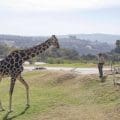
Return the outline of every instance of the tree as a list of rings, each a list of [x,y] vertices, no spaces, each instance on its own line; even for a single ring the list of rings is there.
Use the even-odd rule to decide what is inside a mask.
[[[92,60],[96,60],[97,59],[96,56],[91,54],[86,54],[88,55],[83,55],[80,57],[84,60],[88,61]]]
[[[49,58],[49,61],[52,61],[51,57],[52,58],[57,59],[57,61],[59,61],[63,59],[66,60],[64,59],[71,60],[78,60],[80,58],[79,54],[76,50],[72,49],[66,49],[62,48],[60,49],[56,49],[52,48],[54,49],[50,49],[46,51],[46,52],[39,55],[39,57],[37,57],[37,61],[42,61],[46,62]]]
[[[15,50],[15,47],[9,47],[8,45],[4,44],[0,44],[0,58],[3,58],[8,55],[11,51]]]
[[[0,44],[0,57],[2,58],[7,55],[9,51],[9,47],[6,45],[4,45]]]
[[[115,51],[116,53],[120,53],[120,40],[116,40],[116,46]]]

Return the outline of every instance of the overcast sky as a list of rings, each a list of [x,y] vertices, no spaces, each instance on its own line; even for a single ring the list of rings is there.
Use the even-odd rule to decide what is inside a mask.
[[[27,35],[38,35],[65,34],[71,34],[90,33],[100,33],[115,34],[119,34],[120,36],[120,0],[0,0],[0,34],[6,34]]]

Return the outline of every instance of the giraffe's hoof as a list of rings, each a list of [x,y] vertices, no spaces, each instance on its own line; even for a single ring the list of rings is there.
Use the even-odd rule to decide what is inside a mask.
[[[6,110],[2,108],[1,110],[0,108],[0,112],[4,111]]]
[[[28,104],[26,104],[26,108],[29,108],[31,106]]]

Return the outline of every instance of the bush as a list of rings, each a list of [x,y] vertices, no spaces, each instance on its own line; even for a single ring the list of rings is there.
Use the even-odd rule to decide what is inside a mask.
[[[64,64],[64,60],[60,58],[48,58],[47,61],[47,63],[52,64]]]

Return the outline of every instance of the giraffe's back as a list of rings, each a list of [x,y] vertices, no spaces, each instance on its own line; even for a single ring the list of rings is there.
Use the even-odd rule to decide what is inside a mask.
[[[1,61],[0,62],[0,75],[4,76],[8,75],[6,76],[14,76],[12,75],[16,76],[20,74],[23,70],[22,62],[23,64],[21,56],[19,55],[19,51],[15,51],[13,52],[6,57],[6,58]]]

